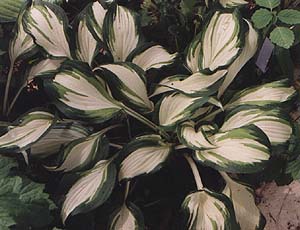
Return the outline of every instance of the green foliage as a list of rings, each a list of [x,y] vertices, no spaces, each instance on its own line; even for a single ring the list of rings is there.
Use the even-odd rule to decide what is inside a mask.
[[[48,194],[44,192],[44,185],[33,182],[28,179],[13,175],[11,171],[12,168],[16,167],[17,163],[10,158],[0,157],[0,229],[8,229],[12,226],[16,226],[19,228],[26,228],[30,227],[39,228],[47,226],[53,220],[50,213],[55,207]]]
[[[256,11],[255,12],[252,17],[252,21],[253,21],[255,27],[259,29],[261,29],[267,26],[272,21],[273,15],[269,10],[265,9],[260,9]]]
[[[279,46],[287,49],[291,47],[293,44],[295,37],[293,31],[288,28],[284,27],[276,27],[270,34],[270,38],[272,42]]]
[[[280,4],[280,0],[255,0],[256,4],[262,7],[264,7],[272,10],[273,9],[279,6]]]
[[[275,0],[271,0],[265,1],[261,1],[256,1],[257,5],[268,8],[268,9],[263,8],[255,11],[251,18],[254,24],[257,29],[264,29],[265,33],[270,33],[270,38],[272,42],[278,46],[283,48],[288,49],[294,44],[295,38],[295,33],[285,24],[291,25],[300,24],[300,11],[293,9],[284,9],[277,12],[272,10],[280,6],[280,1]]]
[[[284,23],[293,25],[296,24],[300,24],[300,11],[291,9],[285,9],[287,10],[283,10],[278,13],[278,19]]]

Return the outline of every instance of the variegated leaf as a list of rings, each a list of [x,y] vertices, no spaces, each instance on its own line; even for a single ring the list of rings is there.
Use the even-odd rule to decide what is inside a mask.
[[[252,26],[250,22],[246,20],[245,21],[247,22],[249,29],[245,36],[245,45],[242,50],[242,51],[235,61],[227,68],[228,72],[222,84],[219,89],[218,96],[219,97],[221,97],[225,91],[234,79],[245,64],[253,57],[257,50],[258,44],[258,34]]]
[[[24,15],[23,22],[26,31],[34,37],[35,43],[42,47],[46,52],[53,56],[58,57],[68,57],[72,59],[70,49],[68,42],[67,34],[68,20],[63,9],[56,5],[44,2],[40,0],[35,0],[32,4],[27,10]]]
[[[89,64],[91,66],[93,60],[96,55],[98,54],[99,50],[98,43],[90,31],[87,24],[88,22],[88,17],[92,17],[91,16],[87,16],[87,11],[83,11],[78,17],[77,27],[76,44],[77,49],[76,50],[76,55],[78,59]],[[98,2],[93,5],[99,4],[101,4]]]
[[[36,46],[31,36],[24,31],[24,28],[22,23],[24,12],[23,10],[19,15],[17,21],[16,25],[15,34],[9,45],[9,52],[10,60],[12,65],[17,59],[24,55],[28,54],[34,50]]]
[[[272,145],[284,144],[290,139],[293,132],[292,126],[288,118],[288,116],[278,109],[271,109],[273,110],[265,109],[265,110],[258,108],[239,107],[232,111],[226,116],[225,121],[221,128],[222,131],[229,131],[233,129],[248,125],[253,124],[260,128],[268,137]]]
[[[231,64],[235,59],[239,53],[241,48],[241,26],[239,16],[236,10],[234,13],[229,13],[217,11],[213,16],[205,29],[203,33],[202,43],[201,56],[200,64],[201,70],[205,70],[214,71],[220,68],[225,67]]]
[[[79,213],[84,213],[96,208],[105,202],[109,197],[113,189],[115,184],[116,174],[116,170],[115,166],[112,162],[112,160],[102,160],[97,163],[91,170],[85,172],[81,178],[73,185],[66,195],[66,198],[63,204],[61,212],[61,216],[64,224],[69,215],[70,217]]]
[[[145,71],[146,71],[152,68],[156,68],[157,69],[162,67],[173,63],[177,53],[171,54],[161,46],[159,45],[154,45],[144,50],[135,56],[132,60],[133,63],[137,65]]]
[[[236,173],[252,173],[260,171],[265,168],[266,164],[270,157],[270,145],[269,141],[267,137],[262,130],[253,125],[252,125],[234,129],[226,132],[214,134],[210,139],[211,143],[217,146],[217,148],[206,150],[200,151],[196,151],[195,156],[198,160],[204,164],[219,170]]]
[[[103,7],[98,1],[91,3],[88,5],[86,9],[87,11],[86,15],[87,21],[86,23],[89,29],[95,37],[96,38],[100,41],[103,41],[103,26],[104,20],[107,10],[103,8]]]
[[[102,122],[109,119],[117,114],[121,110],[116,101],[113,100],[106,91],[100,82],[96,80],[91,70],[80,62],[72,61],[67,61],[62,64],[60,69],[53,80],[45,80],[44,83],[46,90],[50,97],[53,98],[55,105],[67,116],[76,119],[81,119],[95,123]]]
[[[164,127],[166,128],[170,128],[174,126],[179,122],[189,119],[193,117],[195,111],[196,111],[204,105],[210,99],[207,97],[189,97],[185,95],[178,93],[173,93],[163,98],[163,99],[160,105],[159,112],[159,124]]]
[[[119,176],[119,181],[126,179],[131,179],[139,175],[152,173],[160,168],[162,164],[166,161],[172,149],[170,144],[164,143],[160,136],[152,135],[148,136],[144,136],[137,138],[128,144],[123,151],[123,154],[127,156],[122,160],[120,165]]]
[[[144,228],[144,221],[143,216],[141,212],[137,206],[130,202],[126,202],[117,212],[112,215],[109,226],[108,230],[119,230],[123,229],[126,230],[143,230]]]
[[[66,145],[62,151],[61,154],[60,160],[57,166],[45,167],[50,171],[76,172],[81,171],[88,169],[96,162],[102,159],[104,159],[108,152],[108,141],[101,131],[90,136],[81,138],[73,141]]]
[[[243,5],[248,4],[248,2],[244,0],[219,0],[220,4],[225,8],[232,8]]]
[[[167,77],[160,82],[157,86],[155,90],[151,96],[149,97],[153,97],[160,94],[172,91],[174,92],[175,90],[169,87],[163,86],[166,85],[171,85],[173,81],[174,82],[177,82],[182,81],[189,77],[186,75],[175,75]]]
[[[213,94],[217,91],[219,87],[222,82],[224,76],[227,72],[227,70],[221,70],[211,75],[208,75],[198,72],[184,79],[180,79],[172,78],[164,79],[163,82],[159,83],[159,85],[171,88],[184,94],[186,94],[192,96],[209,96]]]
[[[224,108],[230,109],[237,106],[242,105],[255,105],[262,106],[273,105],[277,105],[290,100],[297,94],[293,86],[291,86],[288,79],[283,79],[285,80],[281,80],[269,83],[264,84],[256,87],[248,88],[237,93],[233,97],[230,101]]]
[[[60,122],[60,123],[55,124],[46,135],[42,137],[39,141],[33,144],[30,149],[31,150],[30,152],[32,156],[43,157],[44,157],[58,153],[62,146],[67,144],[74,140],[79,139],[85,137],[87,137],[89,133],[87,129],[80,125],[76,124],[68,123],[64,122]]]
[[[215,193],[205,189],[194,192],[187,196],[183,202],[181,207],[183,212],[185,216],[184,222],[185,226],[184,229],[193,230],[216,230],[233,230],[238,229],[235,218],[233,207],[231,201],[224,195]]]
[[[111,64],[103,65],[95,69],[96,73],[103,78],[104,78],[110,87],[110,89],[115,98],[121,101],[139,111],[145,113],[150,112],[154,109],[153,103],[149,100],[147,92],[146,84],[146,80],[144,75],[144,71],[137,66],[131,63],[121,63],[117,64]]]
[[[15,121],[12,125],[8,126],[6,132],[0,136],[0,152],[7,152],[12,151],[21,152],[29,148],[33,144],[39,140],[50,128],[55,121],[54,116],[50,113],[43,111],[33,111],[26,114],[21,117]]]
[[[223,191],[223,193],[231,199],[234,207],[236,218],[241,230],[245,229],[246,230],[263,230],[265,225],[265,219],[258,208],[255,203],[255,199],[254,192],[252,188],[246,185],[237,182],[232,179],[225,173],[221,173],[223,177],[226,182],[226,185]]]
[[[27,81],[31,81],[32,80],[36,77],[38,77],[50,74],[54,74],[54,70],[55,72],[60,66],[64,60],[62,59],[44,59],[32,67],[28,73]]]
[[[137,46],[139,41],[139,37],[138,30],[134,13],[130,10],[122,6],[116,5],[117,6],[110,7],[107,13],[104,21],[103,30],[103,36],[104,40],[108,47],[113,57],[115,62],[125,61],[128,56]]]
[[[188,52],[186,58],[186,62],[187,66],[192,73],[200,72],[199,71],[200,53],[202,47],[201,44],[201,33],[194,38],[190,45],[188,49]]]
[[[180,124],[180,125],[177,130],[177,135],[181,143],[190,148],[195,150],[199,150],[212,149],[218,147],[211,143],[206,133],[206,126],[200,126],[196,132],[195,127],[195,123],[191,121],[190,121]]]

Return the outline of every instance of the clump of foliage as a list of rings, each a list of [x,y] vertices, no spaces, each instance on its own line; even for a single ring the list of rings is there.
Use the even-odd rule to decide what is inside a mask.
[[[136,11],[126,7],[124,2],[102,1],[89,2],[70,24],[68,16],[61,7],[48,1],[36,0],[25,3],[18,15],[13,36],[10,40],[8,53],[10,65],[3,97],[2,115],[9,118],[20,95],[27,86],[37,89],[45,94],[44,104],[32,109],[10,123],[3,123],[0,139],[0,152],[6,155],[22,154],[27,164],[44,168],[37,171],[54,180],[55,185],[49,186],[60,212],[60,218],[53,222],[53,226],[71,229],[143,229],[147,226],[157,229],[161,226],[172,229],[264,229],[264,218],[256,206],[252,187],[244,181],[245,175],[257,174],[267,168],[278,149],[283,152],[289,150],[296,134],[288,113],[297,93],[290,80],[285,78],[256,85],[247,86],[241,85],[236,91],[229,88],[237,80],[242,69],[255,55],[260,45],[259,34],[241,11],[248,2],[241,0],[197,1],[181,1],[171,7],[180,12],[164,11],[171,4],[164,1],[145,1],[138,10],[144,18],[150,15],[154,23],[161,23],[161,16],[175,15],[176,26],[190,32],[191,42],[187,47],[182,43],[169,50],[145,37]],[[173,210],[165,223],[151,224],[150,208],[163,199],[171,201]],[[18,81],[19,89],[11,93],[12,83],[18,72],[21,76]],[[164,175],[173,181],[169,188],[155,175]],[[13,218],[3,224],[7,228],[19,224],[19,220]],[[25,63],[24,68],[16,69],[20,62]],[[43,200],[49,202],[44,193],[40,192]],[[160,186],[167,189],[167,195],[161,191]],[[171,26],[167,23],[170,34],[174,34]],[[147,178],[154,178],[150,187]]]

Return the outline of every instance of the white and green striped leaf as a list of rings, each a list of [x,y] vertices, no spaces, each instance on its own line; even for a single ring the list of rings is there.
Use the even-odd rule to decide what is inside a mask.
[[[171,88],[184,94],[186,94],[192,96],[209,96],[215,93],[218,89],[222,82],[224,76],[227,72],[227,70],[221,70],[211,75],[208,75],[198,72],[184,79],[171,78],[165,79],[164,79],[162,83],[159,83],[159,85]]]
[[[260,128],[268,137],[270,141],[273,146],[280,144],[284,144],[292,137],[293,129],[287,115],[278,109],[265,110],[258,108],[252,108],[242,107],[234,110],[227,115],[223,124],[220,131],[229,131],[233,129],[242,127],[248,125],[253,124]]]
[[[32,80],[36,77],[39,77],[44,76],[50,74],[54,74],[54,70],[55,72],[61,65],[64,60],[62,59],[45,59],[32,66],[31,68],[29,72],[28,71],[27,81],[31,81]]]
[[[226,183],[223,193],[231,199],[233,204],[236,218],[237,221],[240,226],[240,229],[251,229],[260,230],[264,229],[265,221],[263,216],[258,208],[255,203],[255,199],[254,192],[252,188],[246,185],[237,182],[232,179],[225,173],[221,173]]]
[[[174,92],[175,90],[169,87],[163,86],[166,85],[171,85],[173,81],[174,82],[177,82],[182,81],[189,77],[186,75],[174,75],[167,77],[160,82],[155,89],[155,91],[149,96],[152,97],[153,97],[160,94],[172,91]]]
[[[200,126],[196,132],[195,127],[195,123],[191,121],[187,121],[189,122],[185,122],[178,127],[177,131],[177,135],[181,143],[190,148],[195,150],[199,150],[212,149],[218,147],[211,143],[206,133],[206,127],[204,126]]]
[[[89,68],[80,62],[72,61],[65,61],[53,80],[49,79],[44,81],[45,89],[56,105],[66,116],[76,119],[82,119],[94,123],[102,122],[111,118],[121,111],[116,101],[113,100],[106,91],[101,83],[97,81]]]
[[[231,201],[224,195],[215,193],[210,191],[206,189],[203,189],[188,195],[183,202],[181,207],[185,217],[184,220],[184,229],[193,230],[233,230],[238,229],[235,218],[233,207]]]
[[[109,230],[118,230],[122,229],[127,230],[125,229],[136,230],[144,230],[144,221],[143,216],[139,208],[132,203],[131,202],[127,202],[122,205],[122,207],[117,212],[112,215],[109,225]]]
[[[133,63],[137,65],[145,71],[146,71],[152,68],[156,68],[157,69],[162,67],[173,63],[177,53],[171,54],[161,46],[159,45],[154,45],[144,50],[140,53],[135,56],[132,60]]]
[[[115,98],[134,108],[139,111],[145,113],[150,112],[154,109],[153,103],[149,100],[146,85],[146,80],[144,75],[144,71],[137,66],[131,63],[121,63],[117,64],[111,64],[103,65],[96,69],[96,73],[100,76],[105,79],[109,86]]]
[[[54,116],[50,113],[43,111],[34,111],[24,115],[15,121],[12,125],[8,126],[6,130],[0,137],[0,152],[12,152],[10,151],[21,152],[27,149],[41,138],[50,129],[52,125],[55,121]]]
[[[220,4],[225,8],[232,8],[243,5],[248,4],[248,2],[244,0],[219,0]]]
[[[119,182],[125,179],[128,180],[140,175],[152,173],[160,169],[162,164],[166,161],[172,149],[171,145],[167,143],[164,143],[160,136],[153,135],[149,136],[144,136],[137,138],[128,144],[123,151],[123,154],[126,155],[122,161],[120,165],[119,176]]]
[[[103,26],[104,20],[107,10],[103,8],[99,1],[95,1],[97,2],[90,3],[86,8],[87,14],[86,12],[86,16],[87,22],[86,23],[89,29],[98,41],[103,41]]]
[[[71,142],[71,141],[85,137],[87,137],[89,133],[83,126],[76,124],[68,123],[64,122],[60,122],[51,127],[50,131],[39,140],[31,146],[30,151],[31,155],[35,157],[44,157],[58,153],[62,146],[63,146]]]
[[[10,40],[9,47],[9,55],[11,63],[12,64],[19,58],[32,52],[36,46],[31,36],[24,31],[24,28],[22,22],[24,12],[21,12],[17,20],[14,38]]]
[[[249,125],[251,126],[246,126],[221,133],[218,133],[211,137],[210,136],[210,141],[218,147],[212,149],[200,151],[196,151],[195,156],[200,162],[216,169],[228,172],[239,173],[252,173],[260,171],[264,169],[270,157],[270,145],[269,141],[267,137],[262,130],[257,127],[253,125]]]
[[[249,29],[245,36],[245,45],[242,50],[240,54],[236,59],[228,68],[228,72],[222,84],[219,89],[218,96],[220,98],[231,83],[235,78],[244,65],[253,57],[257,50],[258,46],[258,34],[252,26],[249,21],[245,20],[247,22]]]
[[[96,162],[102,159],[104,159],[108,152],[108,142],[106,138],[101,131],[90,136],[81,138],[73,141],[66,145],[62,151],[60,159],[57,166],[45,167],[50,171],[76,172],[81,171],[88,169]]]
[[[103,38],[113,57],[115,62],[125,61],[128,56],[137,46],[139,41],[139,37],[138,30],[134,13],[130,10],[122,6],[116,5],[117,6],[110,7],[105,17],[103,28]]]
[[[262,106],[273,105],[277,105],[290,100],[297,94],[293,86],[291,86],[288,79],[283,79],[285,80],[281,80],[269,83],[264,84],[256,87],[248,88],[237,93],[233,97],[230,101],[226,106],[227,110],[237,106],[242,105],[255,105]]]
[[[159,112],[159,124],[164,127],[166,128],[170,128],[174,126],[179,122],[192,118],[194,114],[194,112],[201,108],[209,99],[208,97],[189,97],[183,94],[177,93],[173,93],[164,97],[160,105]]]
[[[109,197],[113,189],[115,184],[116,174],[116,169],[114,165],[111,160],[102,160],[97,163],[91,170],[85,172],[81,178],[73,185],[66,195],[66,198],[62,206],[61,215],[64,224],[66,220],[70,215],[71,216],[81,213],[85,213],[96,208],[104,203]]]
[[[91,66],[92,62],[94,58],[98,53],[99,51],[98,43],[90,31],[87,24],[88,23],[88,19],[87,12],[85,11],[78,16],[77,28],[76,41],[76,55],[78,59],[79,60],[87,63]],[[101,3],[96,2],[99,4]]]
[[[201,33],[194,38],[190,45],[188,49],[188,52],[186,58],[186,62],[187,66],[192,73],[200,72],[199,71],[200,53],[202,47],[201,44]]]
[[[203,33],[200,66],[202,70],[214,71],[220,68],[226,67],[232,63],[236,58],[240,51],[241,47],[241,30],[242,30],[239,17],[236,11],[233,13],[222,13],[218,10],[213,16],[205,29]]]
[[[24,15],[23,22],[26,32],[30,33],[34,38],[35,43],[42,47],[47,53],[55,57],[68,57],[72,59],[70,49],[68,42],[67,34],[68,20],[63,9],[56,5],[44,2],[40,0],[35,0],[32,4],[27,10]]]

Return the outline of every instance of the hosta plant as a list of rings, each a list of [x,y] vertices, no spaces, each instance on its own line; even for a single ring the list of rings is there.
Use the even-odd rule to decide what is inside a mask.
[[[183,60],[181,54],[170,52],[162,46],[147,40],[142,34],[137,14],[130,9],[111,1],[92,2],[70,23],[64,10],[57,5],[41,0],[35,0],[24,5],[18,16],[14,34],[9,47],[10,67],[3,99],[2,114],[9,117],[20,94],[27,83],[36,82],[40,90],[46,93],[48,103],[42,108],[34,108],[9,123],[4,123],[0,138],[0,152],[10,156],[23,154],[28,165],[35,160],[58,180],[63,177],[58,187],[65,193],[56,195],[57,204],[60,208],[61,226],[65,226],[86,213],[95,213],[104,206],[111,216],[104,221],[108,229],[144,229],[147,224],[142,211],[133,195],[137,184],[176,162],[186,161],[192,173],[188,176],[177,171],[177,177],[186,176],[185,181],[195,180],[193,187],[182,193],[181,187],[177,187],[180,205],[177,218],[168,224],[169,229],[263,229],[265,220],[256,206],[252,187],[241,181],[240,175],[258,173],[265,169],[274,150],[279,147],[287,148],[294,131],[288,117],[288,106],[297,93],[287,78],[234,91],[227,90],[243,67],[255,54],[259,46],[259,34],[239,10],[246,2],[234,0],[207,1],[207,13],[204,25],[187,48]],[[14,64],[19,60],[30,60],[17,93],[13,96],[9,86],[14,78]],[[165,67],[171,70],[179,65],[187,67],[167,77],[160,76]],[[215,181],[207,182],[208,172],[215,173]],[[158,73],[155,81],[150,77],[151,73]],[[16,223],[8,222],[8,227]]]

